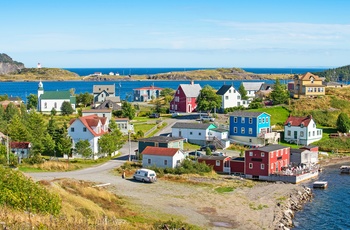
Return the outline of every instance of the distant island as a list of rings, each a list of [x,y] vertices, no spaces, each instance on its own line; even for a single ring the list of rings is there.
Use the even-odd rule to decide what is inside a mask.
[[[40,81],[38,80],[46,81],[78,81],[82,80],[87,81],[117,81],[150,80],[253,80],[276,79],[293,79],[294,74],[259,74],[251,73],[239,68],[223,68],[199,70],[171,72],[148,75],[108,75],[94,74],[82,77],[70,71],[58,68],[43,68],[39,66],[36,68],[25,68],[24,64],[14,60],[6,54],[0,52],[0,81]],[[350,78],[350,65],[346,66],[313,73],[326,79],[326,81],[348,81]]]

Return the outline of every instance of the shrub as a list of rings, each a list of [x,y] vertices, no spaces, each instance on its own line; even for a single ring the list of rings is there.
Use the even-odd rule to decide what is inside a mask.
[[[201,174],[208,173],[212,171],[212,166],[207,165],[204,162],[200,163],[196,162],[198,161],[193,161],[189,159],[185,159],[181,164],[179,167],[173,168],[159,168],[155,166],[149,167],[153,170],[159,175],[157,176],[161,177],[165,174],[173,174],[177,175],[186,174]]]

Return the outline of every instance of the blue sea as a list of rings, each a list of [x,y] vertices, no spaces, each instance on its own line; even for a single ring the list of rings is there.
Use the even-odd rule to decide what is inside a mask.
[[[94,73],[99,72],[103,74],[108,74],[111,72],[115,74],[117,73],[121,75],[151,75],[161,73],[177,72],[184,71],[200,70],[211,69],[216,69],[214,68],[63,68],[69,71],[73,72],[81,76],[87,76]],[[322,71],[328,68],[241,68],[246,71],[257,74],[302,74],[308,72],[317,72]]]

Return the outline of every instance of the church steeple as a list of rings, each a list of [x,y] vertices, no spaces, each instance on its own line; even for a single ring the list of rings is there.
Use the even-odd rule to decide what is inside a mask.
[[[43,83],[41,81],[41,79],[38,85],[37,98],[38,96],[38,111],[41,111],[41,95],[45,93],[44,92]]]

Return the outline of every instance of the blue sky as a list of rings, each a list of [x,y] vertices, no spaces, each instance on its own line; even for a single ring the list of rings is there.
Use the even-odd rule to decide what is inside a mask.
[[[350,1],[344,0],[295,0],[291,1],[253,0],[242,1],[238,0],[126,0],[98,0],[93,1],[67,0],[54,1],[46,0],[13,0],[1,2],[2,27],[0,37],[0,53],[6,53],[15,60],[23,62],[26,67],[35,67],[39,61],[45,67],[73,68],[78,67],[230,67],[335,67],[349,65],[350,43],[350,16],[349,18]]]

